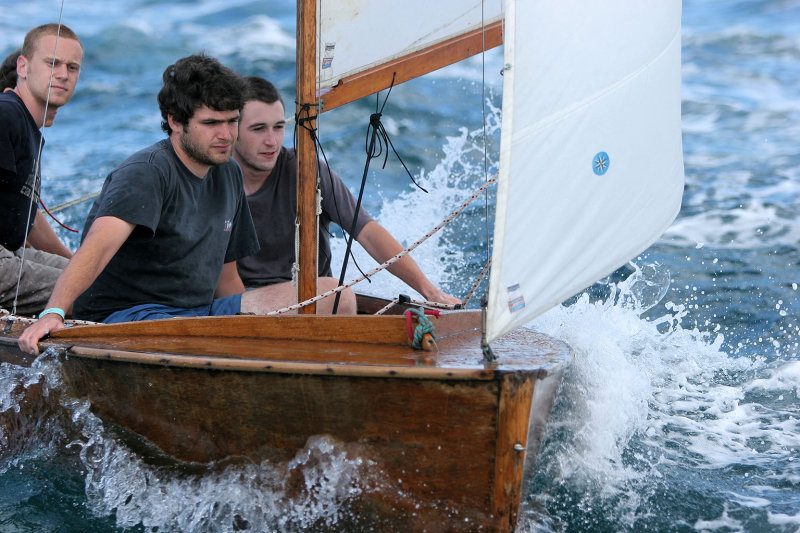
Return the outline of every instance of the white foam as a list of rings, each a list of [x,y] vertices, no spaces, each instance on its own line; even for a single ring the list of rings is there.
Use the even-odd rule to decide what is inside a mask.
[[[258,15],[250,18],[240,24],[222,27],[208,27],[204,25],[186,24],[181,26],[181,32],[191,37],[199,49],[207,50],[210,55],[217,56],[226,56],[237,54],[247,57],[252,56],[293,61],[295,52],[295,36],[287,34],[276,21],[264,15]]]
[[[472,131],[462,128],[457,135],[446,137],[441,160],[434,162],[432,170],[422,172],[414,179],[429,192],[425,194],[410,183],[398,196],[390,198],[382,197],[382,205],[375,217],[403,246],[407,247],[424,237],[429,231],[446,218],[482,184],[483,176],[482,160],[478,161],[475,156],[482,153],[483,130]],[[452,292],[461,291],[460,297],[467,290],[474,280],[465,280],[458,266],[465,264],[465,254],[455,243],[474,243],[474,237],[457,233],[462,219],[456,218],[452,225],[436,233],[413,251],[411,255],[432,283]],[[418,294],[398,279],[382,271],[371,284],[364,282],[356,286],[357,292],[385,296],[394,296],[399,293],[409,294],[416,298]],[[334,276],[338,274],[347,243],[342,239],[332,239],[331,244],[334,261]],[[364,271],[377,265],[360,246],[354,245],[354,255]],[[490,106],[486,135],[493,135],[499,126],[499,110]],[[347,280],[356,278],[355,271],[351,266]],[[456,232],[453,243],[448,236],[448,231]]]
[[[697,520],[693,525],[696,531],[708,532],[717,530],[721,530],[737,532],[744,532],[743,524],[728,514],[728,506],[726,505],[720,517],[712,520]]]
[[[613,289],[607,301],[593,302],[585,294],[569,307],[560,306],[533,321],[532,327],[563,340],[573,348],[574,358],[566,373],[558,400],[565,403],[555,411],[547,433],[562,436],[550,447],[546,445],[543,454],[553,484],[567,484],[593,502],[611,502],[621,517],[635,512],[641,501],[641,486],[657,480],[687,468],[714,471],[737,465],[788,464],[781,476],[788,480],[798,475],[798,466],[790,461],[800,442],[796,408],[781,411],[766,407],[748,395],[748,391],[768,389],[796,393],[797,362],[767,363],[763,360],[731,356],[722,349],[722,335],[684,328],[682,323],[688,312],[687,306],[670,302],[659,304],[667,311],[659,318],[648,320],[640,317],[643,307],[630,294],[642,274],[639,270]],[[765,499],[740,495],[739,505],[764,507]],[[718,527],[710,521],[701,527]],[[637,449],[634,461],[628,454]],[[545,502],[547,495],[536,495]]]

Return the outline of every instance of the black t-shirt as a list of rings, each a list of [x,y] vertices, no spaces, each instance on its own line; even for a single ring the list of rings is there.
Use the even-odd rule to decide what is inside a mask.
[[[295,227],[297,203],[296,157],[294,150],[282,147],[274,168],[260,189],[247,197],[248,202],[258,234],[260,249],[257,254],[237,260],[237,265],[240,276],[246,287],[255,287],[292,280],[292,266],[295,261]],[[355,210],[356,200],[337,174],[322,163],[320,167],[320,186],[322,198],[322,212],[319,218],[318,275],[331,277],[331,253],[328,231],[331,221],[349,232]],[[354,234],[355,238],[372,217],[361,207]]]
[[[92,285],[75,302],[73,312],[76,318],[101,321],[111,313],[138,305],[152,303],[183,308],[193,308],[211,303],[224,264],[258,251],[258,243],[244,193],[241,170],[235,161],[212,167],[204,178],[198,178],[188,170],[178,158],[169,140],[165,139],[133,155],[107,177],[100,195],[91,209],[84,228],[84,239],[94,219],[105,216],[113,216],[136,225],[132,233]]]
[[[0,94],[0,245],[12,251],[24,246],[26,234],[33,225],[36,213],[40,180],[36,178],[38,169],[36,163],[42,136],[33,118],[18,95],[11,91]]]

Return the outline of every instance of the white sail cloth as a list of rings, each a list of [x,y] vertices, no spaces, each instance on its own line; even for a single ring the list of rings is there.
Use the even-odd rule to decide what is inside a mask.
[[[318,88],[323,91],[337,84],[340,79],[423,49],[502,19],[502,0],[318,0],[319,39],[318,60]]]
[[[500,169],[487,326],[488,342],[523,324],[610,273],[648,247],[669,226],[680,208],[683,186],[680,83],[680,0],[594,2],[589,0],[505,0],[504,44],[506,69],[503,90]]]

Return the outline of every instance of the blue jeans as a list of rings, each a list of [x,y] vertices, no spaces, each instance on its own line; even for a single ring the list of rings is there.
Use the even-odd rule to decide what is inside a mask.
[[[108,316],[103,322],[112,323],[181,317],[215,316],[234,315],[241,311],[241,293],[216,299],[209,305],[189,309],[172,307],[159,304],[143,304],[115,312]]]

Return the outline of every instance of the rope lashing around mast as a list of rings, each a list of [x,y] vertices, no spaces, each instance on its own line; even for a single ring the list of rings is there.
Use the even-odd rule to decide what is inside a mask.
[[[385,269],[409,253],[448,224],[465,209],[473,201],[481,194],[497,181],[498,175],[496,174],[488,180],[463,203],[447,217],[424,236],[407,248],[363,275],[337,287],[304,301],[278,310],[272,311],[266,314],[271,316],[283,314],[299,309],[305,306],[342,291],[370,277],[380,271]],[[451,305],[439,307],[451,309],[456,306]]]

